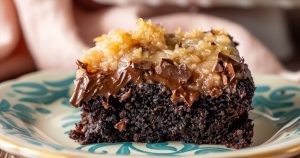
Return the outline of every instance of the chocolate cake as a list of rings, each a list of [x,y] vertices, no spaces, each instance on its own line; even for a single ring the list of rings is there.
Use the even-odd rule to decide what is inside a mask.
[[[161,25],[153,25],[140,19],[135,30],[125,31],[120,29],[112,31],[95,39],[95,46],[84,52],[84,56],[77,61],[78,69],[76,76],[74,93],[70,100],[70,104],[82,109],[82,119],[70,133],[69,137],[83,144],[110,142],[143,142],[182,141],[187,143],[206,144],[221,144],[235,148],[243,148],[250,145],[253,134],[253,124],[247,113],[252,109],[251,102],[255,88],[250,71],[236,49],[237,43],[223,30],[214,29],[207,31],[196,29],[190,32],[184,32],[179,29],[172,33],[167,33]]]

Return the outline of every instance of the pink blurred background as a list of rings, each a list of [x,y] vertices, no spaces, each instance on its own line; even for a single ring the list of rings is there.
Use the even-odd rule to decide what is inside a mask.
[[[184,28],[189,29],[196,27],[203,27],[207,29],[214,27],[223,27],[231,33],[240,44],[238,48],[240,52],[245,58],[254,73],[275,73],[291,79],[299,81],[300,57],[300,1],[296,0],[183,0],[176,1],[172,0],[79,0],[74,1],[68,0],[55,1],[49,0],[0,0],[0,81],[15,78],[23,74],[39,70],[48,69],[63,69],[76,70],[74,62],[76,58],[80,57],[82,50],[87,48],[92,45],[93,38],[114,28],[118,27],[129,29],[135,25],[135,20],[140,17],[147,19],[151,19],[154,23],[161,23],[171,30],[177,25]]]

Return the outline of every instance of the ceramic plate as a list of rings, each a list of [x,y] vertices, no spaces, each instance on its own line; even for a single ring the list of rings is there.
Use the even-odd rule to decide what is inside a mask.
[[[79,109],[72,107],[68,102],[73,86],[74,74],[72,73],[53,71],[46,71],[27,75],[19,79],[2,83],[0,87],[0,148],[8,152],[32,158],[73,158],[124,157],[156,157],[177,156],[200,157],[204,158],[209,157],[252,157],[283,156],[294,155],[300,152],[300,84],[283,79],[277,76],[256,76],[254,77],[257,88],[253,100],[253,105],[254,109],[251,113],[251,116],[254,121],[254,131],[253,146],[246,149],[236,150],[216,145],[200,145],[177,142],[168,142],[149,144],[127,142],[119,143],[104,143],[81,146],[68,138],[68,133],[80,119],[80,114]]]

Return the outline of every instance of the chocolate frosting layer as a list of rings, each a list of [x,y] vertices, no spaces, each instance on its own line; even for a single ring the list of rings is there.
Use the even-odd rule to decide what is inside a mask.
[[[207,88],[209,83],[205,82],[201,85],[195,85],[195,81],[199,78],[199,74],[190,71],[186,65],[179,65],[168,59],[162,59],[159,65],[155,67],[151,62],[147,61],[132,62],[129,66],[123,69],[112,72],[102,71],[93,72],[93,73],[84,71],[75,81],[75,89],[70,101],[71,104],[77,107],[83,102],[87,102],[92,99],[98,96],[104,96],[108,101],[108,97],[117,95],[120,89],[124,87],[130,82],[138,85],[140,82],[157,83],[163,84],[172,91],[171,101],[175,104],[179,102],[185,102],[187,106],[191,106],[193,102],[197,100],[200,95],[204,95],[214,97],[221,95],[224,91],[235,92],[236,81],[242,79],[251,78],[251,74],[243,60],[237,62],[225,56],[220,55],[218,63],[213,71],[219,73],[222,78],[222,86]],[[77,64],[80,69],[86,69],[86,65],[78,61]]]

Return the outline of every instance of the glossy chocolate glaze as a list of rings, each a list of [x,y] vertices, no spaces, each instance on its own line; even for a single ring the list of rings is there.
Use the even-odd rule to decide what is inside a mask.
[[[98,96],[104,96],[108,101],[108,97],[117,95],[121,88],[125,87],[130,82],[138,85],[140,82],[154,83],[160,83],[169,88],[172,92],[171,100],[175,105],[179,102],[185,102],[187,106],[191,106],[198,98],[201,95],[216,97],[220,96],[225,91],[234,92],[237,80],[242,80],[251,77],[250,71],[242,59],[239,63],[224,56],[220,55],[218,64],[213,72],[221,73],[223,84],[219,87],[214,87],[208,90],[203,88],[203,89],[193,86],[199,74],[191,72],[186,65],[179,65],[168,59],[162,59],[161,63],[155,67],[150,61],[131,62],[128,67],[114,72],[100,71],[91,73],[86,71],[80,76],[75,81],[76,86],[73,94],[70,100],[71,104],[77,107],[83,102],[87,102],[92,99]],[[86,69],[86,65],[78,61],[77,64],[80,69]],[[208,86],[203,83],[202,87]]]

